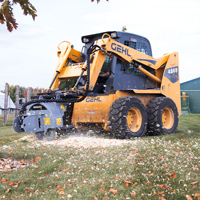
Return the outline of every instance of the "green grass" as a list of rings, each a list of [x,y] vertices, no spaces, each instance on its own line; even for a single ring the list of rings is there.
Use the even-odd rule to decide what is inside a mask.
[[[3,120],[3,115],[0,115],[0,147],[4,145],[11,144],[9,143],[13,140],[19,139],[19,138],[24,136],[28,134],[25,133],[19,134],[14,131],[12,127],[12,123],[14,119],[14,116],[12,115],[8,115],[7,125],[3,125],[4,119]]]
[[[0,183],[0,198],[13,199],[17,197],[20,199],[96,199],[152,199],[158,200],[163,198],[169,200],[173,199],[182,200],[188,195],[197,200],[196,194],[200,192],[200,115],[181,115],[178,129],[176,133],[168,135],[138,138],[134,138],[135,145],[112,146],[107,148],[87,148],[89,149],[67,147],[49,146],[38,145],[24,141],[17,142],[13,140],[20,138],[26,134],[17,134],[13,131],[11,126],[0,126],[1,148],[0,157],[9,157],[19,160],[23,159],[30,162],[34,162],[35,167],[28,167],[23,170],[8,172],[0,172],[0,181],[4,178],[11,182],[17,183],[19,181],[18,187],[13,187],[5,183]],[[34,161],[37,156],[41,156],[39,162]],[[109,189],[113,189],[118,192],[114,195]],[[6,144],[10,148],[4,148]],[[13,153],[9,153],[11,148]],[[8,193],[5,192],[10,189]]]
[[[12,126],[13,121],[14,119],[14,115],[8,115],[7,120],[7,121],[6,125],[2,124],[4,123],[4,115],[0,115],[0,127],[11,126]]]

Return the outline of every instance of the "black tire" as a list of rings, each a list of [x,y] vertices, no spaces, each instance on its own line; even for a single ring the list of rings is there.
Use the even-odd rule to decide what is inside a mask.
[[[55,130],[53,129],[49,129],[45,132],[39,132],[35,133],[36,137],[40,140],[44,140],[49,141],[53,139],[55,135]]]
[[[135,137],[142,137],[146,131],[147,123],[147,117],[146,110],[143,104],[138,98],[132,97],[123,97],[118,99],[112,104],[112,105],[110,109],[109,118],[111,133],[114,137],[121,139]]]
[[[35,136],[40,140],[43,140],[44,134],[44,132],[38,132],[36,134],[35,132]]]
[[[58,128],[57,130],[56,128],[57,137],[62,137],[69,136],[77,134],[77,130],[74,126],[73,128],[69,128],[65,130],[62,130]]]
[[[54,138],[56,131],[55,129],[46,129],[48,130],[44,133],[43,140],[50,141]]]
[[[147,106],[148,123],[147,128],[148,131],[147,131],[149,135],[157,135],[168,134],[176,132],[178,125],[178,113],[176,105],[173,101],[172,99],[165,97],[156,97],[149,102]]]

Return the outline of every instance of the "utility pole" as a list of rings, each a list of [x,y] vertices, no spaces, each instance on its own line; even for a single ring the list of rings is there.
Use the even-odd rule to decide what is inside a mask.
[[[4,125],[7,124],[8,114],[8,90],[9,86],[7,82],[5,85],[5,90],[4,105]]]
[[[30,87],[28,87],[27,94],[27,102],[31,100],[32,92],[32,88]]]
[[[16,99],[15,103],[16,107],[15,113],[15,117],[17,117],[19,112],[19,85],[17,85],[16,88]]]

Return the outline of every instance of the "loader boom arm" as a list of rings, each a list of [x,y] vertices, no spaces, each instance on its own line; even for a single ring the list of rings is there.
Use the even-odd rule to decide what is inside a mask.
[[[109,37],[110,38],[103,39],[104,35],[102,38],[102,39],[97,41],[97,45],[101,46],[102,48],[108,52],[112,52],[115,56],[122,60],[123,60],[132,64],[139,70],[146,75],[152,79],[160,83],[161,81],[159,77],[157,77],[146,70],[141,66],[146,66],[156,70],[166,62],[169,56],[168,54],[158,59],[155,59],[152,57],[136,50],[120,43],[113,39]]]
[[[161,83],[161,77],[157,76],[152,74],[143,68],[143,65],[153,69],[157,70],[165,63],[166,63],[170,55],[168,54],[158,59],[156,59],[150,56],[136,50],[132,48],[122,44],[111,38],[104,38],[104,36],[98,40],[94,43],[101,48],[99,51],[95,52],[93,56],[93,60],[90,65],[90,89],[94,88],[99,74],[104,62],[107,55],[106,52],[111,53],[123,61],[128,62],[134,65],[139,70],[146,75],[157,82]],[[59,51],[58,50],[59,57],[58,64],[57,64],[53,79],[49,89],[54,90],[52,89],[58,88],[61,79],[68,78],[78,78],[82,70],[86,68],[86,63],[78,63],[81,53],[77,51],[72,48],[70,42],[66,42],[69,44],[61,48],[58,45]],[[70,66],[65,66],[68,59],[71,59],[77,62],[77,63]],[[86,72],[83,73],[83,77],[86,76]]]

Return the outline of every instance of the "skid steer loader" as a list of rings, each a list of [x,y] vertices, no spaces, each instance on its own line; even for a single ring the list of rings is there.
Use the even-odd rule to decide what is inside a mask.
[[[181,113],[178,53],[165,54],[161,57],[157,59],[153,58],[150,42],[145,38],[141,36],[124,32],[113,31],[83,36],[82,41],[84,45],[81,51],[77,51],[68,41],[64,41],[59,44],[57,53],[58,57],[58,61],[53,78],[48,90],[44,93],[38,94],[37,98],[25,103],[21,108],[19,116],[14,120],[13,125],[15,131],[19,133],[23,132],[34,133],[40,139],[49,139],[53,138],[55,134],[69,133],[73,130],[103,130],[110,133],[115,137],[120,139],[134,137],[140,137],[147,133],[150,135],[167,134],[175,132],[178,125],[178,117]],[[75,86],[67,90],[59,90],[60,84],[65,81],[69,81],[71,78],[76,80]],[[110,70],[107,77],[100,81],[101,69],[110,66]],[[112,56],[112,60],[108,59]]]

